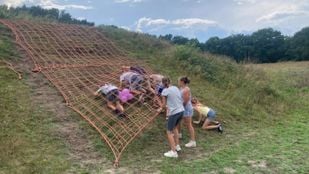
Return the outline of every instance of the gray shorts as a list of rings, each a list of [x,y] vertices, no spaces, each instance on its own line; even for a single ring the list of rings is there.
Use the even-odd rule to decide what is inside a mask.
[[[169,131],[173,131],[175,127],[179,124],[183,116],[183,113],[185,112],[179,112],[179,113],[169,116],[167,122],[167,130]]]

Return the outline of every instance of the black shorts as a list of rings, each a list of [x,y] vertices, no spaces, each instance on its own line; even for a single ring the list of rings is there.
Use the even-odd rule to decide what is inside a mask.
[[[119,93],[118,89],[115,89],[107,93],[106,97],[109,102],[113,102],[114,103],[120,100],[119,99],[118,96],[119,98]]]
[[[175,127],[179,124],[183,116],[184,112],[179,112],[179,113],[172,115],[168,117],[167,126],[167,130],[169,131],[173,131]]]

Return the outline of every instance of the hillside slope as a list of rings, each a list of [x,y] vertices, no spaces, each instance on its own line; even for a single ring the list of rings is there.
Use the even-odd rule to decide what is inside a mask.
[[[176,84],[178,76],[187,75],[192,79],[191,88],[194,96],[198,97],[202,102],[218,110],[218,119],[224,122],[225,133],[221,135],[211,131],[207,132],[196,127],[198,143],[197,149],[184,149],[179,160],[165,159],[162,154],[168,147],[165,139],[164,128],[165,121],[163,116],[157,119],[149,129],[132,144],[124,155],[120,168],[116,170],[109,168],[112,155],[101,141],[97,133],[90,128],[74,113],[66,111],[65,119],[59,119],[56,108],[65,103],[54,105],[48,105],[59,100],[59,96],[47,95],[46,90],[52,88],[48,82],[44,82],[46,89],[41,91],[39,95],[49,96],[51,100],[47,101],[43,98],[34,98],[39,87],[29,82],[33,78],[31,73],[19,67],[23,64],[21,53],[16,51],[11,37],[1,34],[0,38],[0,52],[1,58],[16,63],[18,69],[24,72],[25,79],[19,82],[8,69],[1,69],[0,79],[1,103],[0,111],[2,120],[1,124],[0,145],[1,153],[0,173],[74,173],[78,172],[93,173],[111,172],[124,173],[147,173],[160,171],[164,173],[254,173],[258,172],[275,173],[305,173],[309,171],[306,159],[308,148],[308,107],[308,64],[298,69],[293,69],[281,74],[283,68],[275,66],[263,69],[253,66],[245,66],[237,64],[226,57],[204,54],[193,48],[186,46],[175,46],[149,36],[111,27],[101,26],[100,30],[133,58],[144,61],[158,72],[171,77]],[[295,74],[297,78],[290,81],[283,80]],[[187,131],[184,130],[184,144],[188,139]],[[42,105],[39,109],[33,106],[33,98],[37,105]],[[80,142],[80,146],[74,146],[75,141]],[[64,133],[68,136],[73,134],[72,138],[65,138]],[[7,30],[0,26],[1,33]],[[35,77],[40,82],[42,77]]]

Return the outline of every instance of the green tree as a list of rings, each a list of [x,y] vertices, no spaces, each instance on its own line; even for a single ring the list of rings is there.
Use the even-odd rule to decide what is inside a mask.
[[[184,45],[188,43],[189,41],[189,39],[185,37],[181,36],[175,36],[174,38],[173,36],[172,43],[180,45]]]
[[[94,22],[89,22],[86,20],[80,20],[73,18],[70,14],[63,11],[60,12],[59,10],[54,8],[50,9],[44,9],[40,6],[36,6],[28,7],[24,5],[20,7],[15,7],[17,8],[11,7],[9,8],[5,5],[0,5],[0,18],[7,18],[11,19],[16,18],[21,19],[42,20],[42,19],[50,21],[55,21],[59,22],[76,24],[94,26]]]
[[[254,51],[252,56],[258,60],[263,63],[274,62],[276,62],[281,59],[285,57],[285,49],[286,51],[285,44],[285,38],[281,33],[280,31],[277,31],[271,28],[266,28],[268,29],[263,29],[259,30],[251,35],[251,38]]]
[[[309,27],[305,27],[307,28],[304,28],[300,31],[296,33],[295,34],[292,38],[288,40],[289,44],[288,56],[296,60],[309,60]]]
[[[167,34],[163,36],[161,35],[160,34],[159,39],[167,40],[168,41],[172,41],[173,35],[171,34]]]

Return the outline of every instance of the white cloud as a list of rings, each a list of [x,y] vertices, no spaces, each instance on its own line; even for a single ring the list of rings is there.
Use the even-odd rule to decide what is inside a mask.
[[[119,3],[139,3],[145,1],[143,0],[114,0],[114,2]]]
[[[235,2],[239,5],[242,5],[246,3],[251,3],[252,4],[256,2],[256,0],[232,0]]]
[[[275,22],[281,20],[288,19],[286,18],[301,16],[305,15],[309,15],[309,12],[300,10],[296,10],[294,11],[275,11],[266,15],[260,17],[255,21],[258,22]]]
[[[269,23],[278,24],[278,23],[286,21],[293,18],[294,19],[300,19],[304,17],[309,17],[309,10],[308,12],[309,5],[309,1],[303,0],[299,0],[298,3],[293,2],[281,3],[278,0],[277,2],[273,9],[264,15],[259,16],[256,20],[256,23]]]
[[[143,28],[147,28],[165,27],[182,28],[186,28],[197,27],[195,28],[202,27],[207,27],[216,25],[217,23],[216,21],[208,20],[207,19],[195,18],[176,19],[174,20],[158,19],[154,19],[143,17],[144,18],[140,18],[136,23],[136,31],[141,32],[142,32]]]
[[[91,6],[87,6],[75,4],[61,4],[56,0],[0,0],[0,4],[5,4],[9,7],[14,7],[24,5],[24,4],[37,5],[42,6],[40,7],[48,9],[54,8],[61,9],[59,10],[71,9],[75,9],[88,10],[93,8]]]
[[[0,0],[0,4],[4,4],[8,6],[9,7],[14,7],[22,5],[29,0]]]
[[[205,19],[195,18],[187,18],[185,19],[178,19],[171,21],[171,25],[172,24],[186,28],[189,28],[195,26],[212,26],[218,23],[215,21]]]
[[[128,31],[131,31],[131,28],[126,26],[121,26],[119,27]]]
[[[144,18],[140,18],[137,22],[137,31],[141,31],[144,26],[156,26],[165,25],[170,23],[170,21],[163,19],[154,19],[143,17]]]
[[[84,17],[78,17],[75,19],[82,20],[86,20],[86,18]]]

